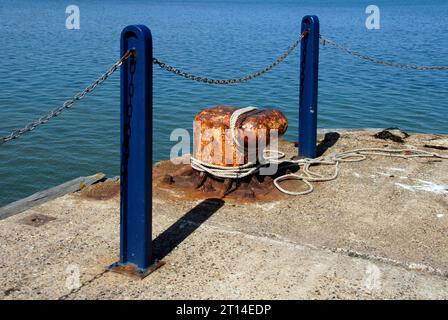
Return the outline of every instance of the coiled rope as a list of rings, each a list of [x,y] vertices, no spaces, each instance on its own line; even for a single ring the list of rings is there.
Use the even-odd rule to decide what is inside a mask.
[[[322,182],[334,180],[338,177],[340,170],[340,163],[345,162],[358,162],[366,160],[368,155],[375,156],[383,156],[407,159],[414,158],[431,158],[448,159],[448,155],[443,155],[436,153],[412,148],[395,149],[383,148],[361,148],[340,152],[334,153],[328,156],[322,156],[314,159],[306,158],[295,160],[287,160],[284,153],[280,151],[267,149],[263,150],[263,158],[261,162],[255,163],[249,162],[243,165],[235,167],[227,167],[210,164],[195,158],[191,155],[191,164],[192,168],[199,171],[206,172],[214,176],[221,178],[240,179],[258,173],[260,168],[274,164],[282,165],[287,164],[299,166],[299,170],[303,174],[286,174],[278,177],[273,180],[275,187],[280,191],[289,195],[304,195],[313,192],[314,188],[312,182]],[[244,114],[258,109],[252,106],[236,110],[232,113],[230,121],[230,128],[234,145],[239,151],[243,148],[236,137],[235,132],[239,117]],[[280,186],[280,182],[286,180],[301,180],[308,188],[304,191],[291,191]],[[326,176],[311,170],[310,167],[320,165],[334,166],[333,173]]]

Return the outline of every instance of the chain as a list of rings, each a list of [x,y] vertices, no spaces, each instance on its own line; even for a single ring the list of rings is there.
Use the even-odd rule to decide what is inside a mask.
[[[133,51],[128,51],[103,74],[90,85],[70,99],[65,101],[61,106],[53,110],[22,128],[17,129],[13,131],[8,135],[0,137],[0,145],[14,139],[18,138],[24,134],[33,130],[40,125],[59,115],[63,111],[72,107],[76,101],[83,99],[87,94],[91,92],[99,85],[109,78],[122,64],[126,60],[133,55]],[[231,79],[215,79],[194,75],[163,62],[153,57],[153,64],[157,65],[162,69],[188,79],[203,83],[212,84],[220,84],[224,85],[235,84],[245,82],[261,76],[267,73],[287,58],[291,53],[299,44],[303,38],[307,35],[308,31],[306,29],[296,40],[285,52],[285,53],[272,63],[263,69],[245,76]],[[424,70],[448,70],[448,66],[427,66],[411,64],[403,64],[385,60],[381,60],[377,58],[365,55],[352,50],[334,41],[320,35],[320,40],[323,45],[329,44],[334,47],[355,57],[371,62],[379,64],[403,69]]]
[[[213,79],[201,76],[194,75],[190,73],[184,71],[173,66],[167,64],[153,57],[153,64],[157,65],[161,68],[167,71],[183,77],[187,79],[203,83],[224,85],[235,84],[244,82],[249,81],[265,74],[271,70],[283,61],[295,49],[308,32],[309,31],[304,31],[296,40],[285,52],[285,53],[272,63],[263,69],[251,74],[242,77],[230,79]]]
[[[300,68],[301,72],[299,72],[299,100],[301,104],[301,102],[303,97],[304,87],[305,76],[305,72],[302,72],[302,70],[305,70],[305,65],[307,57],[307,52],[306,47],[308,43],[308,41],[305,41],[302,45],[301,57],[299,62],[300,64]]]
[[[122,133],[123,136],[121,166],[120,166],[122,181],[121,179],[120,186],[121,190],[124,190],[122,194],[122,206],[124,207],[128,206],[126,202],[128,197],[123,194],[128,191],[122,188],[128,184],[128,166],[130,151],[130,144],[132,131],[131,128],[131,124],[133,109],[134,94],[135,94],[134,80],[136,69],[136,60],[133,56],[129,61],[129,70],[130,76],[128,81],[127,96],[127,107],[122,116],[124,123]]]
[[[392,67],[404,69],[410,69],[422,71],[429,70],[448,70],[448,66],[429,66],[410,64],[406,64],[396,63],[391,61],[383,60],[373,57],[362,54],[352,50],[334,41],[320,35],[320,42],[324,45],[328,44],[340,50],[358,58],[371,62]]]
[[[0,138],[0,145],[5,143],[11,140],[18,138],[24,134],[33,130],[40,125],[46,123],[51,119],[57,116],[66,109],[71,108],[76,101],[83,99],[86,95],[94,90],[97,86],[101,84],[111,76],[122,64],[127,59],[133,55],[133,51],[128,51],[118,60],[102,75],[91,84],[82,91],[78,93],[70,99],[65,101],[61,106],[51,111],[43,116],[21,128],[13,131],[8,135]]]

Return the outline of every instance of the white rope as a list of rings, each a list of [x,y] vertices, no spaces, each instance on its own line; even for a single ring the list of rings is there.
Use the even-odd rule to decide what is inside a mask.
[[[401,149],[373,148],[361,148],[335,153],[326,157],[310,158],[306,158],[295,160],[284,160],[285,154],[280,151],[267,149],[263,151],[263,163],[247,163],[243,165],[235,167],[227,167],[210,164],[195,158],[191,156],[191,167],[199,171],[203,171],[217,177],[234,179],[241,178],[252,175],[258,172],[260,168],[273,164],[280,164],[291,163],[299,166],[299,170],[304,173],[300,175],[296,174],[288,174],[277,177],[273,181],[276,188],[283,193],[291,195],[304,195],[312,192],[314,188],[311,182],[321,182],[335,180],[339,174],[339,166],[341,162],[358,162],[366,160],[368,155],[394,157],[407,159],[414,158],[431,158],[448,159],[448,155],[443,155],[436,153],[417,149],[412,146]],[[244,146],[241,145],[235,135],[235,130],[238,119],[241,115],[257,109],[256,107],[248,107],[234,111],[231,116],[230,122],[230,126],[233,142],[238,150],[244,151]],[[287,180],[300,180],[309,188],[304,191],[290,191],[280,186],[280,182]],[[324,176],[309,169],[314,165],[323,165],[334,166],[334,170],[332,174]]]
[[[236,125],[239,117],[244,114],[259,109],[256,107],[251,106],[239,109],[238,109],[233,112],[230,119],[230,130],[233,142],[235,145],[238,151],[244,153],[244,146],[240,144],[239,140],[236,137],[235,133],[236,129]]]
[[[339,174],[339,164],[342,162],[358,162],[366,160],[368,155],[394,157],[407,159],[414,158],[433,158],[448,159],[448,155],[441,155],[437,153],[420,150],[413,147],[411,148],[399,149],[375,148],[365,148],[355,149],[343,152],[335,153],[327,157],[321,157],[313,159],[309,159],[291,160],[290,162],[298,164],[303,173],[303,175],[289,174],[278,177],[273,181],[278,190],[289,195],[302,195],[310,193],[314,189],[311,182],[319,182],[335,180]],[[301,180],[310,188],[304,191],[296,192],[287,190],[280,186],[279,182],[292,179]],[[335,168],[333,174],[328,176],[324,176],[310,170],[311,165],[333,165]]]

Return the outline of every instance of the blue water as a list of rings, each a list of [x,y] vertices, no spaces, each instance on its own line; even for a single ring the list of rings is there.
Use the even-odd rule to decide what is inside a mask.
[[[317,14],[321,22],[321,34],[338,41],[356,50],[378,57],[409,63],[435,65],[448,65],[448,1],[373,1],[381,9],[381,29],[368,31],[365,26],[365,9],[372,1],[192,1],[76,1],[81,13],[81,30],[65,29],[65,7],[73,2],[55,1],[0,1],[0,37],[2,61],[0,65],[0,135],[4,135],[52,109],[87,85],[110,66],[118,58],[120,31],[128,24],[145,23],[153,32],[155,57],[198,74],[221,78],[240,76],[263,67],[282,54],[299,33],[301,17],[307,14]],[[0,206],[4,204],[76,177],[102,171],[110,175],[119,174],[119,77],[118,72],[94,93],[62,115],[23,137],[0,147]],[[329,47],[323,47],[320,58],[319,103],[319,126],[332,128],[351,127],[385,127],[396,126],[411,131],[448,133],[447,99],[448,95],[448,71],[416,72],[380,66],[358,60]],[[219,104],[242,106],[276,107],[286,113],[290,124],[286,138],[295,139],[297,130],[298,78],[298,56],[297,52],[265,77],[241,85],[222,87],[199,84],[171,75],[156,68],[154,75],[154,160],[168,158],[173,143],[169,139],[170,132],[177,127],[190,129],[194,115],[203,108]]]

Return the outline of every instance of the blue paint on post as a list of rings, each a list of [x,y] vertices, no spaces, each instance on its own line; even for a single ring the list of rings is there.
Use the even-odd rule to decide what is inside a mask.
[[[129,50],[133,50],[133,55],[122,64],[121,71],[121,151],[120,224],[120,261],[111,266],[111,270],[126,269],[128,273],[144,276],[154,263],[152,255],[152,118],[153,82],[152,84],[153,66],[152,39],[150,30],[146,26],[140,25],[133,25],[125,28],[121,35],[121,56]]]
[[[302,39],[301,46],[300,69],[300,83],[299,106],[299,157],[316,158],[317,128],[317,110],[318,88],[318,72],[319,50],[319,21],[317,16],[309,15],[302,18],[301,32],[308,31],[307,35]]]

